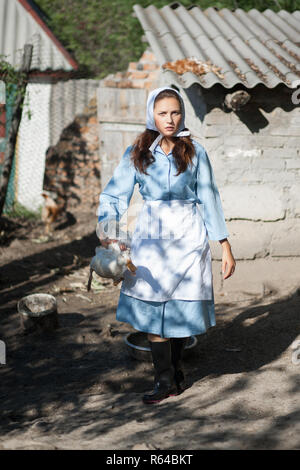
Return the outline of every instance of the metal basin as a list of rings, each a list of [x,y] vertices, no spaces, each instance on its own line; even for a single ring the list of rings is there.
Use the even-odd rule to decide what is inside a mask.
[[[128,350],[131,356],[139,360],[148,362],[152,362],[152,357],[149,342],[147,337],[147,333],[141,332],[132,332],[134,333],[129,333],[124,336],[124,340]],[[183,358],[186,358],[191,353],[193,349],[196,345],[198,341],[195,336],[191,336],[188,340],[183,352]]]
[[[42,293],[32,294],[22,298],[17,305],[18,311],[20,315],[21,327],[28,332],[31,331],[37,330],[41,331],[54,329],[58,327],[57,302],[55,297],[51,295]]]

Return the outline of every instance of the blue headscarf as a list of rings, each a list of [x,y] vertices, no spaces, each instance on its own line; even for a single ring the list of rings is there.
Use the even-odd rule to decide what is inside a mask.
[[[146,128],[152,130],[159,132],[155,124],[154,115],[153,113],[154,109],[154,103],[156,98],[159,93],[165,90],[171,90],[177,93],[180,103],[181,107],[181,111],[182,115],[178,131],[173,135],[177,137],[189,136],[191,132],[187,129],[185,129],[185,109],[183,100],[181,96],[178,91],[173,88],[167,87],[161,87],[151,91],[148,97],[147,104],[146,124]],[[163,137],[163,134],[159,133],[158,137],[153,142],[149,149],[152,153],[156,147]]]

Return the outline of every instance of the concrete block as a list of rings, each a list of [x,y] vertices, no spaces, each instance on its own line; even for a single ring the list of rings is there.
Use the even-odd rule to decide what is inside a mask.
[[[195,140],[199,142],[206,150],[208,154],[208,155],[212,162],[217,161],[219,157],[223,155],[224,153],[223,136],[209,139],[205,139],[204,137],[194,136]]]
[[[240,136],[243,138],[246,136],[253,136],[253,132],[252,131],[248,126],[241,122],[238,124],[232,124],[231,127],[230,131],[230,135],[235,136]]]
[[[230,126],[222,125],[208,125],[203,127],[203,133],[204,137],[219,137],[228,134],[230,131]]]
[[[299,137],[299,133],[300,133],[298,125],[289,125],[283,126],[281,125],[279,126],[269,130],[271,131],[268,133],[273,136],[292,136]]]
[[[250,129],[249,129],[245,126],[239,125],[241,126],[233,126],[227,123],[220,123],[222,124],[215,125],[211,125],[203,126],[203,134],[207,137],[216,136],[214,135],[220,136],[218,135],[223,136],[228,138],[230,136],[238,139],[242,139],[242,140],[247,136],[252,137],[253,135]]]
[[[285,148],[263,148],[263,158],[293,158],[297,156],[297,148],[289,148],[283,147]]]
[[[234,292],[240,297],[251,298],[256,295],[265,297],[266,292],[277,298],[295,293],[299,286],[300,257],[267,257],[253,260],[238,260],[236,266],[234,275],[223,281],[220,266],[220,261],[213,261],[214,288],[216,293],[221,293],[224,299],[232,299]]]
[[[222,125],[226,124],[230,126],[230,120],[225,113],[221,110],[217,108],[215,108],[210,112],[205,115],[204,124],[209,125]]]
[[[295,158],[287,159],[285,163],[286,163],[286,169],[300,169],[300,154],[298,158]]]
[[[265,177],[263,172],[255,168],[230,168],[232,169],[227,168],[225,179],[226,183],[231,184],[235,183],[239,185],[243,183],[251,186],[255,184],[260,185],[262,181],[263,181]]]
[[[100,147],[100,153],[103,162],[109,161],[113,161],[118,162],[124,152],[122,134],[123,133],[112,130],[105,129],[102,133],[102,126],[100,126],[100,134],[101,138]]]
[[[231,245],[234,256],[236,260],[243,259],[252,259],[266,257],[269,253],[269,248],[272,235],[276,227],[277,222],[272,223],[256,222],[245,220],[233,220],[226,222],[229,234],[228,240]],[[213,259],[222,259],[222,251],[215,243],[211,245]]]
[[[140,130],[130,131],[130,130],[122,132],[123,136],[123,145],[124,151],[128,146],[132,145],[137,135],[141,133],[145,129],[138,129]]]
[[[289,186],[294,185],[295,181],[299,181],[300,183],[300,170],[296,169],[288,169],[290,170],[286,170],[279,173],[277,172],[273,172],[273,176],[272,181],[276,182],[276,183],[280,184],[281,187],[285,186]],[[271,174],[267,173],[265,178],[268,178],[271,182]]]
[[[262,184],[271,185],[277,188],[289,187],[295,183],[295,181],[300,181],[300,174],[298,177],[298,173],[300,170],[294,169],[285,170],[287,169],[278,170],[277,168],[265,168],[257,167],[253,164],[252,168],[250,168],[247,174],[245,181],[251,185],[256,182],[261,185]],[[230,181],[230,178],[227,180]]]
[[[284,160],[279,158],[274,157],[272,158],[266,158],[263,152],[263,154],[262,158],[256,159],[254,164],[255,168],[259,168],[272,169],[284,170],[285,164]]]
[[[256,142],[255,147],[262,148],[276,148],[291,147],[296,146],[296,141],[297,141],[299,145],[299,139],[293,138],[286,136],[281,136],[273,135],[275,136],[265,135],[260,134],[255,136],[255,140]],[[293,145],[288,145],[290,144],[292,140],[290,139],[295,139]]]
[[[222,195],[223,206],[227,219],[247,219],[257,221],[273,221],[284,218],[285,214],[283,191],[264,185],[254,185],[230,184],[223,186]]]
[[[274,232],[270,244],[270,256],[300,256],[300,245],[299,241],[300,225],[300,219],[294,219],[287,219],[283,221],[278,221],[276,224],[277,228]]]
[[[228,146],[223,150],[225,156],[232,159],[233,158],[241,159],[245,157],[257,158],[261,157],[262,151],[261,149],[255,148],[250,149],[236,148],[231,147],[230,149]]]
[[[100,86],[98,90],[98,116],[100,122],[129,123],[145,123],[145,113],[147,98],[147,91],[143,89],[124,89],[108,88]]]
[[[288,201],[290,212],[294,217],[300,217],[300,193],[299,189],[300,185],[300,180],[298,180],[298,184],[295,184],[289,188],[288,195]],[[298,233],[298,238],[300,242],[300,239],[299,235]]]
[[[284,147],[290,148],[294,148],[299,149],[300,147],[300,136],[296,137],[291,137],[286,139],[284,145]],[[275,139],[275,136],[274,137]]]
[[[231,158],[226,158],[226,156],[223,156],[221,160],[222,162],[223,171],[227,173],[229,173],[232,171],[239,171],[241,174],[247,171],[249,171],[249,167],[250,169],[252,163],[252,159],[251,155],[243,154],[242,154],[239,159]]]
[[[298,125],[299,128],[300,126],[300,108],[298,107],[296,107],[290,111],[289,112],[289,123],[292,125]]]
[[[290,124],[293,126],[298,126],[299,129],[300,125],[300,112],[299,114],[291,118],[293,119],[290,119]]]
[[[257,148],[258,146],[256,142],[256,137],[253,135],[245,136],[228,135],[224,136],[224,144],[227,148],[238,149],[250,149]]]

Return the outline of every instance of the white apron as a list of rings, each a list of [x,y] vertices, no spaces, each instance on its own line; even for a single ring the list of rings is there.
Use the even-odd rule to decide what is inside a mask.
[[[173,299],[184,300],[212,300],[212,279],[211,252],[202,214],[203,205],[198,203],[184,200],[157,200],[155,201],[145,201],[138,217],[131,244],[131,257],[133,264],[138,268],[134,277],[129,271],[125,272],[121,290],[125,294],[142,300],[160,302]]]

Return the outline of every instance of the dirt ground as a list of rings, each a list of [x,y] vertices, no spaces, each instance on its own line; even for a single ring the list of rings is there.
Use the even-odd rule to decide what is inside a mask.
[[[272,293],[264,296],[215,292],[217,325],[206,334],[197,337],[198,343],[184,363],[189,386],[181,395],[167,399],[154,406],[144,405],[141,400],[143,393],[153,387],[152,363],[137,360],[131,356],[124,341],[124,334],[133,330],[128,324],[116,322],[115,315],[120,286],[114,287],[111,281],[97,277],[93,283],[91,292],[87,292],[88,266],[97,244],[95,232],[95,214],[75,214],[76,223],[58,224],[51,240],[43,239],[43,225],[39,222],[3,220],[1,231],[0,339],[6,343],[6,364],[0,365],[0,408],[1,416],[0,449],[166,449],[170,450],[219,449],[300,449],[300,404],[299,400],[300,370],[297,353],[292,347],[300,334],[300,289],[282,297]],[[21,329],[17,303],[23,296],[37,292],[50,293],[57,298],[59,317],[59,328],[52,333],[26,333]]]

